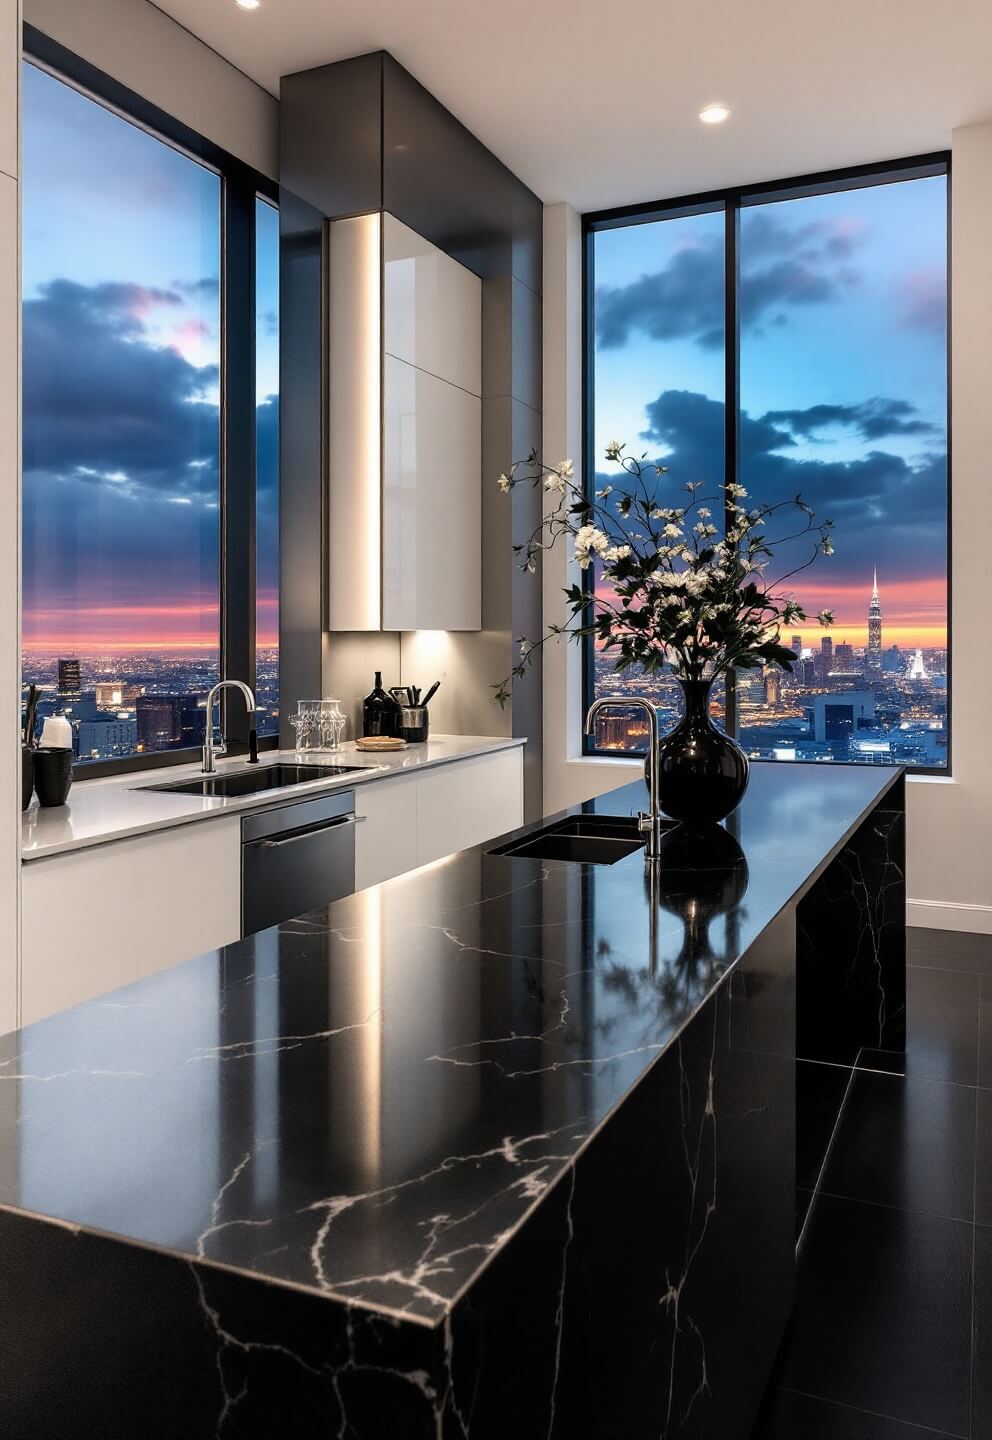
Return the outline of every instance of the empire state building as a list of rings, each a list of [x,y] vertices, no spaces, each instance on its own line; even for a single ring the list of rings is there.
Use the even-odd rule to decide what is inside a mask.
[[[877,581],[877,566],[873,578],[873,588],[868,610],[868,636],[866,656],[866,669],[869,674],[878,675],[882,669],[882,618]]]

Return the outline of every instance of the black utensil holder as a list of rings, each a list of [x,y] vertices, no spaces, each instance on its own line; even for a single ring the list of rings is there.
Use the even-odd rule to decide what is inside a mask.
[[[40,747],[34,751],[34,784],[41,807],[57,807],[65,804],[72,785],[72,771],[73,755],[70,749]]]

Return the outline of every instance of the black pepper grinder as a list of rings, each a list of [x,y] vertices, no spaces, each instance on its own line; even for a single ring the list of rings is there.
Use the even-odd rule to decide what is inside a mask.
[[[383,689],[381,672],[376,671],[373,689],[363,702],[363,735],[367,737],[372,736],[395,736],[398,730],[399,716],[399,707],[396,701]]]

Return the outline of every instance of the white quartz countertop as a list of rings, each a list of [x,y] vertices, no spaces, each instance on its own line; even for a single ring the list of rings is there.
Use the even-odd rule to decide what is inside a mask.
[[[150,790],[147,786],[195,777],[200,773],[199,765],[170,766],[106,778],[75,782],[65,807],[40,808],[36,798],[22,817],[22,859],[28,862],[120,839],[249,810],[341,788],[388,780],[394,776],[524,745],[523,738],[438,735],[423,744],[411,745],[402,751],[375,754],[357,750],[353,741],[345,743],[340,751],[306,758],[302,762],[363,766],[362,770],[245,797],[204,797]],[[263,752],[260,765],[302,760],[293,750]],[[245,756],[218,761],[217,773],[245,768]]]

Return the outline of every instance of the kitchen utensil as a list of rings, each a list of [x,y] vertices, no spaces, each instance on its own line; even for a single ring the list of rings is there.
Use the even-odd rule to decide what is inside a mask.
[[[440,680],[436,680],[422,700],[419,702],[422,706],[426,707],[437,691],[440,686]]]
[[[363,751],[377,753],[406,749],[406,740],[396,736],[368,736],[357,739],[355,743],[357,749]]]
[[[36,716],[38,693],[36,684],[30,684],[25,716],[24,737],[25,746],[33,747],[35,742],[34,731]]]
[[[429,717],[427,709],[421,705],[401,706],[399,716],[398,733],[407,743],[414,744],[424,743],[428,739],[429,727]]]
[[[72,784],[72,751],[59,747],[55,748],[39,747],[34,751],[34,782],[40,805],[44,807],[57,807],[65,804]]]
[[[415,707],[420,705],[420,696],[421,692],[419,687],[411,687],[409,704]]]
[[[396,686],[390,688],[389,693],[399,706],[408,705],[412,703],[411,692],[410,687],[404,686]]]

